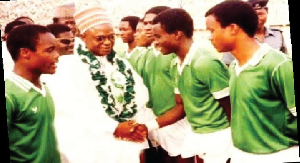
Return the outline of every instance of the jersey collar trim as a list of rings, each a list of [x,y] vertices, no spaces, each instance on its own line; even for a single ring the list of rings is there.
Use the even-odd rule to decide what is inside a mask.
[[[46,96],[46,92],[45,87],[43,82],[42,85],[42,89],[39,88],[35,86],[29,81],[14,73],[11,73],[10,78],[15,84],[19,86],[19,87],[27,92],[31,89],[33,89],[41,94],[45,97]]]

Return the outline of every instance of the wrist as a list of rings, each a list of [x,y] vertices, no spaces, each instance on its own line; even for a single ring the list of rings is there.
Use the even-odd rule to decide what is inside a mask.
[[[146,127],[147,127],[148,131],[149,132],[153,130],[159,129],[159,125],[157,121],[155,120],[157,119],[152,119],[154,120],[151,120],[145,123]]]

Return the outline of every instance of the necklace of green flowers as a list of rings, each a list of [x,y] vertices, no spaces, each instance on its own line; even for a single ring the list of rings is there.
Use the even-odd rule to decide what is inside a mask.
[[[99,61],[90,51],[82,49],[82,45],[80,44],[77,51],[81,59],[84,63],[89,64],[89,69],[91,73],[92,80],[100,82],[95,86],[98,91],[101,98],[102,96],[101,102],[106,112],[110,117],[119,122],[123,122],[131,119],[137,112],[137,105],[135,104],[134,95],[135,95],[134,88],[135,83],[133,77],[131,69],[126,69],[126,66],[123,61],[114,56],[117,54],[112,50],[111,54],[107,55],[107,59],[113,66],[117,66],[117,70],[123,75],[124,75],[126,79],[126,83],[125,90],[123,96],[124,97],[123,101],[125,102],[122,106],[122,108],[116,108],[116,102],[119,102],[114,97],[111,92],[111,86],[107,85],[107,80],[106,76],[105,71],[101,71],[101,65]]]

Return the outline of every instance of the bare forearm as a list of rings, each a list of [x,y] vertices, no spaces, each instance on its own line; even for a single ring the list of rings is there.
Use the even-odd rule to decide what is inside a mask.
[[[180,120],[185,117],[185,113],[184,111],[183,104],[176,104],[176,106],[171,109],[164,114],[156,118],[157,123],[158,123],[160,128],[163,127],[170,125]]]
[[[231,108],[230,97],[228,96],[221,99],[218,99],[219,102],[221,106],[224,110],[225,112],[229,122],[231,122]]]

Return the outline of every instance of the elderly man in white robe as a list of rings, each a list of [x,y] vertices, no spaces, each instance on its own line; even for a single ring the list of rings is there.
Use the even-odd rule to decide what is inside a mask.
[[[68,91],[66,97],[62,97],[58,102],[65,103],[65,108],[57,108],[65,118],[60,118],[56,125],[59,144],[61,150],[66,156],[70,163],[84,162],[89,163],[103,162],[108,163],[140,163],[140,153],[142,149],[148,148],[148,144],[146,140],[147,132],[147,128],[151,128],[153,124],[154,115],[151,109],[145,107],[148,100],[148,90],[144,85],[142,79],[134,70],[128,61],[118,57],[113,49],[115,37],[112,24],[106,14],[104,9],[96,6],[77,11],[74,16],[76,23],[81,35],[81,39],[75,38],[75,55],[77,58],[74,69],[77,73],[66,79],[71,83],[60,91]]]

